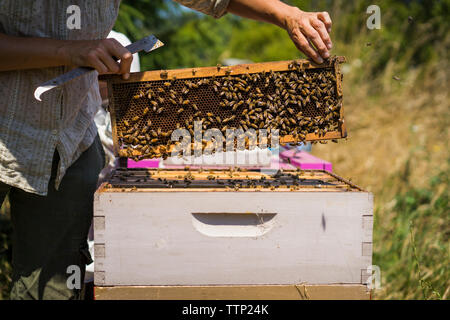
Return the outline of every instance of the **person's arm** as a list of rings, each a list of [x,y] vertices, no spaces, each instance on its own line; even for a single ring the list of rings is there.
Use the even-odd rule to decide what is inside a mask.
[[[95,68],[100,74],[111,73],[123,74],[124,78],[128,78],[132,59],[132,54],[118,42],[114,39],[94,40],[79,40],[75,41],[67,40],[58,40],[47,38],[15,37],[0,33],[0,72],[4,71],[65,66],[83,66]],[[114,57],[120,59],[120,62],[116,62]]]
[[[278,0],[231,0],[228,7],[228,12],[244,17],[274,24],[286,30],[298,49],[318,63],[322,63],[324,59],[331,57],[329,51],[332,47],[332,42],[329,35],[331,33],[332,23],[330,16],[327,12],[305,12],[296,7],[290,6]]]

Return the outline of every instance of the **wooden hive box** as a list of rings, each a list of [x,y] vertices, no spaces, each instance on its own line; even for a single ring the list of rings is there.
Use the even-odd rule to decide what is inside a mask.
[[[332,173],[321,171],[287,171],[269,175],[248,171],[205,171],[128,169],[116,171],[110,181],[102,185],[96,193],[94,206],[95,252],[95,281],[97,298],[204,299],[224,298],[229,299],[294,299],[304,297],[307,291],[312,298],[368,298],[365,283],[367,279],[367,267],[371,265],[372,247],[373,199],[371,194]]]

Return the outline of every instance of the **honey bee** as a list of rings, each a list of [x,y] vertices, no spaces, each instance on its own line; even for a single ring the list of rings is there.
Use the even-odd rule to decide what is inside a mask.
[[[160,77],[163,78],[167,78],[168,76],[168,72],[164,70],[162,72],[161,70]]]

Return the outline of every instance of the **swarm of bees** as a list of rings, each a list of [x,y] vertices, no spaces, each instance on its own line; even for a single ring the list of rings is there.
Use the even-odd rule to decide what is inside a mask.
[[[322,138],[329,132],[337,131],[342,124],[341,113],[342,99],[337,95],[336,76],[332,67],[320,69],[303,69],[299,62],[293,61],[286,71],[275,72],[270,70],[258,73],[250,73],[234,75],[226,71],[224,76],[214,76],[201,78],[179,79],[169,79],[166,72],[162,81],[140,82],[134,84],[134,91],[127,87],[128,95],[120,95],[117,105],[129,105],[126,109],[116,110],[116,128],[118,141],[121,147],[120,156],[139,160],[145,158],[168,157],[174,144],[170,137],[175,129],[185,129],[194,137],[194,121],[200,121],[202,133],[209,129],[217,128],[224,136],[228,129],[243,129],[246,149],[250,142],[245,132],[251,130],[267,129],[269,133],[266,143],[271,143],[273,129],[278,129],[280,137],[290,135],[297,144],[304,142],[311,133]],[[235,141],[229,141],[222,146],[227,150],[238,147]],[[202,140],[202,148],[206,148],[209,142]],[[223,68],[218,65],[217,70]]]

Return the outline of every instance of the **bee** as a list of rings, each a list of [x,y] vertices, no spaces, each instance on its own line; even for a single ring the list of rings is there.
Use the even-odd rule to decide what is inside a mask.
[[[139,116],[136,116],[132,118],[132,121],[135,122],[141,119],[140,118]]]
[[[147,106],[143,111],[143,116],[144,116],[149,112],[149,108]]]
[[[190,103],[190,101],[189,100],[185,100],[181,102],[183,103],[181,104],[186,105]]]
[[[160,107],[156,112],[158,113],[156,114],[160,114],[164,111],[164,107]]]
[[[182,108],[181,108],[177,110],[177,113],[180,114],[185,110]]]
[[[196,103],[192,104],[193,109],[198,112],[199,110],[196,104],[194,104]]]
[[[169,87],[173,84],[170,82],[164,82],[163,85],[167,87]]]
[[[169,98],[169,100],[173,105],[177,105],[177,103],[173,98]]]
[[[157,88],[158,92],[162,93],[166,93],[165,92],[164,88],[160,87]]]
[[[161,70],[160,77],[164,79],[168,77],[168,72],[164,70],[162,72]]]
[[[244,103],[242,100],[241,101],[233,106],[232,111],[235,112],[238,108],[240,106]]]

